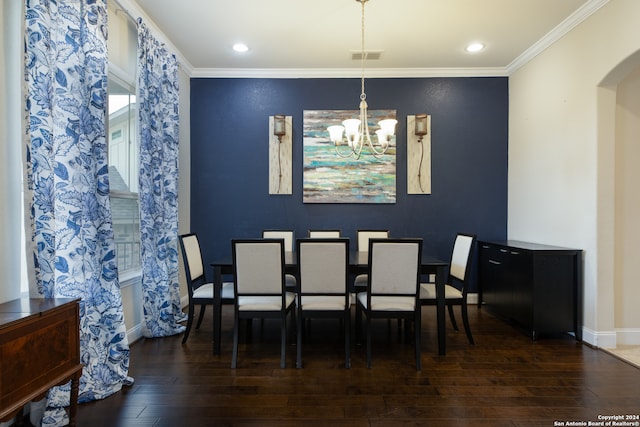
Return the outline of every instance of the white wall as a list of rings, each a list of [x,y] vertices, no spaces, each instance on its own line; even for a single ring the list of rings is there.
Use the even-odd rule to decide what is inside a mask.
[[[190,78],[181,66],[179,73],[179,114],[180,118],[179,127],[179,166],[178,199],[178,230],[179,234],[189,233],[191,231],[190,220],[190,159],[191,155],[190,148]],[[186,286],[186,281],[181,256],[180,259],[180,294],[182,297],[184,305],[188,304],[188,298]]]
[[[640,256],[640,192],[638,186],[640,182],[640,67],[618,84],[616,100],[615,195],[615,206],[614,301],[615,313],[614,324],[617,331],[625,331],[625,335],[618,332],[617,337],[619,342],[627,338],[633,341],[633,336],[640,331],[640,312],[637,308],[640,301],[640,271],[637,267]],[[631,332],[631,336],[625,338],[626,332]]]
[[[3,36],[0,45],[0,104],[0,254],[0,302],[5,302],[20,297],[21,265],[21,214],[22,194],[21,196],[22,152],[21,128],[23,105],[21,101],[20,85],[15,83],[21,81],[22,37],[21,23],[22,9],[22,2],[14,1],[3,1],[0,8],[0,32]]]
[[[613,256],[614,245],[613,226],[615,219],[612,193],[614,186],[613,173],[615,168],[614,153],[615,134],[602,129],[615,126],[615,89],[598,87],[612,80],[611,72],[640,48],[640,2],[633,0],[611,0],[593,15],[512,75],[510,79],[508,238],[584,249],[584,319],[583,338],[593,345],[606,347],[615,346]],[[602,108],[603,101],[608,107]]]
[[[136,26],[132,18],[123,11],[118,8],[116,3],[110,0],[107,6],[109,31],[107,43],[108,43],[108,52],[109,64],[111,68],[117,67],[116,72],[123,75],[119,76],[127,81],[135,81],[137,66],[137,60],[135,47],[137,44],[137,33]]]

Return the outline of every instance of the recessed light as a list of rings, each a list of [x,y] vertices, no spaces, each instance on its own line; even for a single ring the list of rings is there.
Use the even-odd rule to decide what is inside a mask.
[[[248,46],[245,44],[241,43],[237,43],[233,45],[234,52],[235,51],[241,53],[246,52],[249,50]]]
[[[470,53],[473,53],[478,52],[484,49],[485,45],[483,43],[477,42],[475,42],[468,45],[465,50]]]

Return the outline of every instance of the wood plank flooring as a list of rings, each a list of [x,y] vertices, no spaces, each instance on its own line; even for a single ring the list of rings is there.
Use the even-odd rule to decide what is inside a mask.
[[[447,317],[447,356],[438,356],[435,329],[435,307],[425,307],[423,313],[422,372],[416,372],[412,344],[405,342],[395,323],[375,322],[371,369],[367,369],[364,346],[352,346],[352,369],[344,369],[343,345],[337,321],[313,320],[303,347],[303,369],[295,369],[295,344],[288,345],[287,369],[279,369],[279,331],[277,323],[254,321],[249,337],[246,328],[242,333],[237,370],[231,370],[232,306],[223,306],[222,355],[212,356],[210,308],[200,329],[192,332],[186,345],[181,345],[182,336],[141,340],[131,345],[130,375],[135,378],[135,384],[104,400],[82,404],[78,408],[78,426],[192,426],[333,426],[492,426],[557,426],[569,422],[597,422],[601,415],[640,415],[640,370],[602,351],[577,342],[570,336],[542,338],[534,343],[521,331],[495,318],[485,309],[470,308],[470,320],[476,346],[468,345],[463,331],[454,332]]]

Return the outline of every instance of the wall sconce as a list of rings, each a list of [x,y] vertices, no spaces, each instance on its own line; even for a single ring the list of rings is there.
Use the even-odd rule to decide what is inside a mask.
[[[291,116],[279,115],[269,117],[269,131],[270,135],[269,150],[269,194],[292,194],[292,125],[292,120]]]
[[[414,116],[407,116],[407,190],[408,194],[431,194],[431,166],[430,162],[431,154],[431,134],[430,130],[431,116],[425,113],[421,113]]]
[[[415,135],[419,136],[419,142],[422,143],[423,138],[428,132],[428,118],[427,114],[423,113],[415,115],[415,126],[414,131]]]
[[[282,142],[282,138],[286,133],[286,127],[285,123],[286,119],[284,115],[275,115],[274,118],[274,129],[273,133],[277,136],[280,143]]]

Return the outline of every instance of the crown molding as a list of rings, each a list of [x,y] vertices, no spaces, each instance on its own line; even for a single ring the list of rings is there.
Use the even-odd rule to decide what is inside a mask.
[[[557,26],[520,55],[505,68],[509,76],[525,65],[568,33],[574,28],[585,20],[609,2],[609,0],[590,0],[578,9]]]
[[[191,77],[196,78],[284,78],[288,79],[305,78],[360,78],[362,71],[358,69],[249,69],[227,68],[200,68],[193,70]],[[498,67],[494,68],[384,68],[367,69],[365,78],[414,78],[437,77],[485,77],[508,76],[506,69]]]

